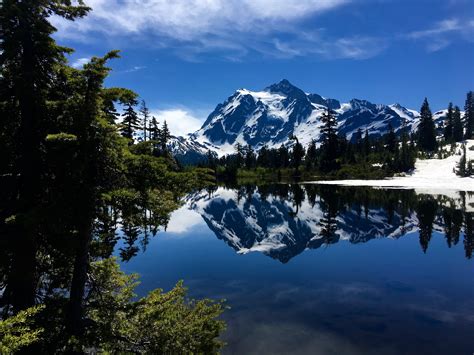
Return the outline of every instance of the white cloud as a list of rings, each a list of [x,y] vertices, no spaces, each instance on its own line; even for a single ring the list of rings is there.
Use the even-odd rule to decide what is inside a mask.
[[[220,34],[224,31],[231,35],[237,31],[248,32],[258,28],[279,27],[286,23],[298,20],[320,12],[327,11],[349,2],[351,0],[145,0],[141,1],[133,0],[89,0],[85,2],[94,10],[84,19],[73,22],[66,21],[56,17],[52,20],[60,31],[60,36],[67,37],[74,37],[78,34],[67,30],[73,28],[82,33],[93,31],[103,32],[109,34],[134,34],[149,30],[180,40],[193,40],[205,34]]]
[[[405,37],[413,40],[422,40],[426,41],[426,49],[430,52],[435,52],[443,49],[449,46],[456,37],[456,36],[460,36],[466,40],[473,41],[474,37],[474,20],[463,21],[457,18],[452,18],[450,19],[446,19],[438,22],[431,28],[423,30],[411,32],[405,35]]]
[[[160,110],[152,111],[152,115],[156,117],[159,123],[162,124],[166,120],[169,128],[172,135],[179,136],[184,136],[189,133],[195,132],[200,128],[203,123],[205,119],[204,117],[197,117],[195,113],[188,109],[184,108],[170,108],[172,109]]]
[[[308,54],[307,46],[315,47],[333,42],[333,38],[314,38],[310,41],[301,34],[302,30],[295,25],[310,16],[335,9],[354,0],[142,0],[89,0],[85,2],[94,10],[86,17],[73,22],[54,16],[51,20],[58,30],[58,37],[76,40],[90,41],[94,38],[93,34],[101,34],[109,39],[114,38],[118,39],[127,36],[128,41],[145,40],[153,46],[173,49],[182,57],[189,60],[195,60],[202,52],[219,51],[226,53],[222,57],[232,60],[238,60],[252,50],[267,55],[290,57]],[[278,37],[290,36],[289,42],[298,42],[300,46],[289,46]],[[336,54],[342,57],[344,52]]]
[[[184,233],[188,231],[194,227],[201,224],[205,224],[200,214],[194,211],[190,210],[187,206],[184,206],[172,213],[169,222],[167,226],[167,232],[176,233]]]
[[[74,61],[73,62],[71,65],[72,67],[77,69],[81,68],[90,61],[91,58],[85,57],[83,58],[79,58]]]

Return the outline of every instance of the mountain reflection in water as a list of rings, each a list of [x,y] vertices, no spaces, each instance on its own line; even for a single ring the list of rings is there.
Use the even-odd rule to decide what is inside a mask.
[[[460,237],[463,231],[465,255],[468,259],[472,257],[474,246],[474,193],[462,192],[436,195],[418,194],[413,190],[394,190],[291,184],[257,186],[243,186],[233,189],[221,187],[200,191],[186,197],[186,207],[200,214],[208,226],[216,235],[239,253],[258,251],[282,262],[286,263],[306,249],[315,249],[344,241],[352,243],[364,243],[376,238],[399,238],[411,232],[419,231],[419,240],[422,251],[427,252],[433,231],[444,233],[448,248],[460,242]]]

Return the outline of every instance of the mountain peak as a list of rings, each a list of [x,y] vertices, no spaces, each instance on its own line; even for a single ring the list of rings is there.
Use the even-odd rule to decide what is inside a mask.
[[[299,99],[306,99],[306,95],[303,91],[292,84],[286,79],[282,79],[281,81],[275,84],[269,86],[264,90],[269,92],[274,93],[282,94],[289,97]]]

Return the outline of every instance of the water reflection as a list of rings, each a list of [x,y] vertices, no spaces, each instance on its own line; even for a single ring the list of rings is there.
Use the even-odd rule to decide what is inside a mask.
[[[200,214],[209,228],[220,239],[224,241],[238,253],[261,252],[285,264],[306,249],[315,249],[332,245],[341,241],[348,241],[352,243],[364,243],[376,238],[399,238],[411,232],[418,231],[421,249],[426,253],[434,230],[444,233],[448,248],[460,242],[460,234],[464,232],[465,257],[471,258],[474,250],[474,194],[467,192],[434,195],[418,194],[413,190],[393,190],[293,184],[279,184],[275,185],[254,186],[248,185],[235,188],[220,187],[197,192],[188,196],[186,200],[186,206]]]
[[[187,196],[184,206],[172,215],[166,232],[151,240],[147,251],[122,265],[129,271],[143,275],[142,292],[158,286],[166,289],[178,279],[184,279],[196,297],[210,297],[226,299],[231,308],[224,316],[229,328],[223,336],[228,345],[224,349],[223,354],[459,354],[472,352],[472,334],[474,330],[474,275],[472,271],[474,195],[469,193],[421,194],[411,190],[381,190],[368,188],[281,184],[277,185],[220,187],[196,192]]]

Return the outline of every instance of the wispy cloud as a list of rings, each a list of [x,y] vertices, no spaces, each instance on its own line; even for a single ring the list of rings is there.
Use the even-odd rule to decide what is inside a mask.
[[[430,52],[435,52],[443,49],[449,46],[455,39],[460,37],[469,41],[474,41],[474,20],[462,20],[458,18],[453,18],[440,21],[434,24],[431,28],[410,32],[403,37],[414,40],[420,40],[425,42],[426,49]]]
[[[71,65],[72,67],[77,69],[81,68],[91,60],[91,58],[87,57],[82,57],[84,58],[79,58],[73,61]]]
[[[141,70],[146,69],[146,66],[134,66],[124,71],[125,73],[129,73],[136,72]]]
[[[53,16],[52,21],[58,30],[59,38],[91,42],[94,38],[118,41],[122,47],[125,37],[127,42],[146,42],[148,46],[165,49],[188,61],[201,61],[205,54],[212,53],[225,60],[240,61],[254,54],[279,58],[292,58],[302,56],[313,56],[325,59],[336,59],[345,58],[361,60],[373,57],[387,49],[391,43],[398,41],[420,41],[429,52],[438,51],[450,45],[456,38],[469,41],[474,40],[474,19],[462,20],[458,18],[449,18],[435,23],[430,27],[399,35],[393,34],[341,34],[334,36],[329,29],[317,29],[318,20],[315,16],[338,9],[349,4],[355,5],[357,0],[142,0],[86,0],[93,10],[86,18],[72,22]],[[137,67],[129,70],[130,73],[144,68]]]
[[[298,25],[307,18],[336,9],[355,0],[145,0],[138,3],[134,0],[88,0],[87,3],[93,10],[86,18],[73,22],[56,17],[52,18],[53,24],[58,28],[58,37],[75,40],[90,41],[96,33],[113,39],[127,36],[127,40],[146,40],[154,46],[172,49],[186,60],[199,60],[200,53],[219,52],[225,59],[238,60],[252,52],[286,58],[318,52],[308,50],[308,46],[326,48],[323,54],[354,58],[353,50],[347,51],[342,41],[332,46],[339,38],[317,36],[309,39]],[[358,53],[355,57],[364,57]]]

